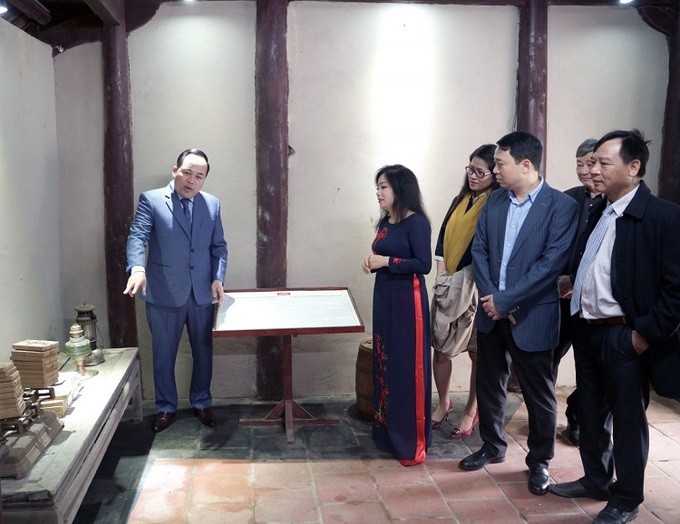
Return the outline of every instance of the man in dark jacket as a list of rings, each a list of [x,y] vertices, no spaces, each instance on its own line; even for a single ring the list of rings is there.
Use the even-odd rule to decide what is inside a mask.
[[[579,204],[579,224],[574,245],[564,275],[560,276],[558,280],[560,291],[560,304],[561,310],[559,343],[553,354],[555,380],[557,379],[558,367],[561,360],[571,347],[572,343],[571,330],[570,300],[573,283],[580,259],[583,254],[588,236],[598,218],[594,212],[606,198],[594,186],[590,173],[590,165],[593,152],[597,139],[589,138],[580,144],[576,151],[576,173],[581,185],[569,189],[564,192],[573,198]],[[566,436],[574,446],[579,446],[578,406],[577,391],[576,388],[566,399],[567,407],[566,411],[567,423]]]
[[[680,228],[680,207],[653,196],[642,180],[649,155],[647,144],[638,130],[610,132],[599,140],[595,148],[591,173],[595,187],[607,195],[608,203],[590,236],[575,279],[570,312],[575,314],[573,335],[580,416],[580,452],[585,474],[580,480],[550,486],[551,492],[564,497],[588,497],[609,501],[595,519],[595,523],[625,523],[634,519],[643,500],[644,472],[648,456],[649,434],[645,411],[649,398],[649,378],[659,395],[680,396],[680,244],[676,239]]]

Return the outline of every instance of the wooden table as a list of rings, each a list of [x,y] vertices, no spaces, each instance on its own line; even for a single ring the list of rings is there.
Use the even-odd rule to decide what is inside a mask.
[[[67,414],[63,419],[64,427],[34,465],[28,475],[22,479],[2,478],[2,504],[5,522],[39,524],[71,522],[75,516],[128,404],[133,403],[133,420],[141,421],[142,416],[140,370],[137,348],[104,349],[106,362],[86,369],[98,371],[97,375],[84,381],[83,392],[72,404]],[[75,371],[75,363],[69,360],[60,371]]]
[[[283,337],[282,356],[282,367],[284,391],[283,399],[262,419],[240,419],[239,425],[269,426],[281,424],[282,416],[288,443],[294,443],[294,423],[306,425],[315,424],[338,424],[339,418],[316,418],[293,400],[292,383],[292,336],[308,334],[322,334],[364,332],[364,327],[348,288],[340,287],[318,288],[272,288],[225,291],[225,302],[217,311],[213,335],[217,337],[250,336],[279,336]]]

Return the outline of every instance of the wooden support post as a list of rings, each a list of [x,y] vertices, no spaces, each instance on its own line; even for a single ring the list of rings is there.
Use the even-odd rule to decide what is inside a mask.
[[[134,214],[131,133],[130,72],[125,22],[116,26],[107,26],[102,29],[105,110],[104,174],[105,236],[105,264],[106,270],[110,339],[112,347],[134,347],[138,345],[136,320],[134,300],[122,294],[127,281],[126,266],[126,242],[130,224]]]
[[[680,149],[678,145],[680,141],[680,4],[676,4],[675,25],[673,33],[669,38],[669,75],[664,119],[659,180],[659,189],[658,193],[660,197],[680,204]]]
[[[286,43],[287,21],[287,0],[256,0],[256,50],[255,63],[257,204],[256,279],[258,288],[286,287],[287,265],[288,188],[288,76]],[[279,337],[262,337],[258,339],[257,358],[257,387],[258,397],[268,400],[281,398],[283,387],[281,370],[283,340]]]
[[[529,132],[540,138],[544,148],[543,158],[546,159],[547,115],[547,26],[548,3],[543,0],[529,0],[519,7],[519,45],[517,99],[516,103],[517,117],[517,130]]]

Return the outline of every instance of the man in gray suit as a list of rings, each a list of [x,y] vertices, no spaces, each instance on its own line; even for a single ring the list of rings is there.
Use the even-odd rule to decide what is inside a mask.
[[[146,303],[146,313],[151,332],[156,405],[158,413],[152,424],[152,431],[159,432],[170,426],[174,419],[178,401],[174,370],[181,335],[186,325],[192,351],[193,367],[190,390],[190,401],[195,414],[204,425],[212,427],[216,424],[211,408],[212,398],[210,392],[213,348],[212,333],[215,304],[221,305],[224,299],[223,285],[227,263],[227,248],[220,215],[220,202],[216,197],[201,191],[209,171],[208,155],[197,149],[187,149],[180,154],[172,171],[173,180],[166,187],[142,193],[127,242],[127,270],[130,274],[124,293],[134,297],[139,291]],[[145,264],[145,253],[148,247],[148,258]]]
[[[480,306],[477,311],[478,347],[477,387],[482,448],[460,461],[459,468],[466,470],[477,470],[488,464],[504,461],[507,444],[504,438],[504,420],[507,395],[506,388],[509,375],[508,356],[512,359],[529,415],[528,453],[526,463],[530,470],[528,486],[531,492],[540,495],[546,494],[549,485],[548,462],[553,457],[556,423],[556,404],[552,366],[552,350],[557,346],[560,312],[557,279],[564,267],[576,233],[578,205],[572,198],[550,187],[539,174],[543,146],[536,137],[526,132],[513,132],[497,141],[494,173],[501,188],[491,195],[480,217],[472,249],[474,274],[480,297]]]

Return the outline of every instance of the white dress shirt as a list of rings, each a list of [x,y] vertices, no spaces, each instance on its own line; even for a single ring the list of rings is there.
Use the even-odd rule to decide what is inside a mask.
[[[544,183],[543,178],[539,176],[539,184],[525,198],[521,203],[517,198],[515,194],[512,190],[508,191],[508,195],[510,202],[506,219],[506,225],[502,257],[499,275],[499,290],[504,291],[506,287],[507,266],[520,230],[538,194],[543,187]]]
[[[606,318],[623,316],[624,312],[613,296],[611,282],[611,271],[613,248],[616,237],[616,221],[623,213],[635,195],[640,186],[636,186],[633,190],[612,204],[615,216],[611,222],[593,263],[589,271],[584,278],[581,299],[581,316],[586,319]]]

